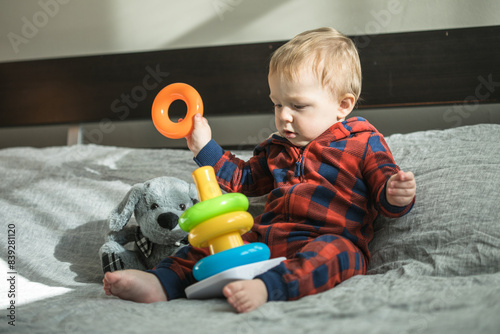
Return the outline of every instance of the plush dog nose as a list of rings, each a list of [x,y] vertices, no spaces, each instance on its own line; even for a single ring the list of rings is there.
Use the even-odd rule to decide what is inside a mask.
[[[178,216],[174,214],[169,212],[170,213],[163,213],[158,216],[157,221],[159,225],[163,228],[168,228],[166,229],[172,230],[178,223],[179,216],[178,218]]]

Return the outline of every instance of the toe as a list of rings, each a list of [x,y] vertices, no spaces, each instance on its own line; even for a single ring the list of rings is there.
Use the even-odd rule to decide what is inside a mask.
[[[226,285],[223,289],[222,292],[225,298],[226,297],[228,299],[232,297],[233,295],[232,290],[228,285],[230,284]]]

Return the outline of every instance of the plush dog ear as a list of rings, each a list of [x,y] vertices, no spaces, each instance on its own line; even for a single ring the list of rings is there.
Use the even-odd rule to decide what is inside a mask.
[[[199,202],[198,196],[198,192],[196,187],[195,184],[191,184],[193,183],[189,184],[189,195],[193,202],[193,204],[197,204],[195,203]]]
[[[112,231],[118,231],[122,229],[127,224],[131,217],[134,212],[136,205],[140,199],[144,192],[144,184],[136,184],[130,189],[120,204],[110,213],[109,220],[109,226]]]

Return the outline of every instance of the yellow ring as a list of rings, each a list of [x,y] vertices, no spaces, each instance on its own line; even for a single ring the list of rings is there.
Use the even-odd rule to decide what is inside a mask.
[[[198,225],[191,230],[188,238],[191,245],[195,247],[207,247],[209,242],[223,235],[236,232],[240,234],[243,234],[250,230],[253,225],[253,218],[251,214],[245,211],[239,211],[237,212],[231,212],[210,219]],[[225,248],[224,246],[218,247],[215,248]]]
[[[229,193],[199,202],[184,212],[180,217],[178,221],[180,228],[186,232],[190,232],[194,227],[214,217],[231,212],[242,211],[246,211],[249,205],[248,198],[244,195],[240,193]]]

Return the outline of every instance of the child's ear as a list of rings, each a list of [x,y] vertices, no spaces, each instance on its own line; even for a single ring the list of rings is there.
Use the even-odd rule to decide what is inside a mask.
[[[352,94],[348,93],[343,96],[340,100],[338,111],[339,111],[338,115],[338,119],[341,120],[345,119],[348,116],[355,106],[356,100],[355,96]]]

